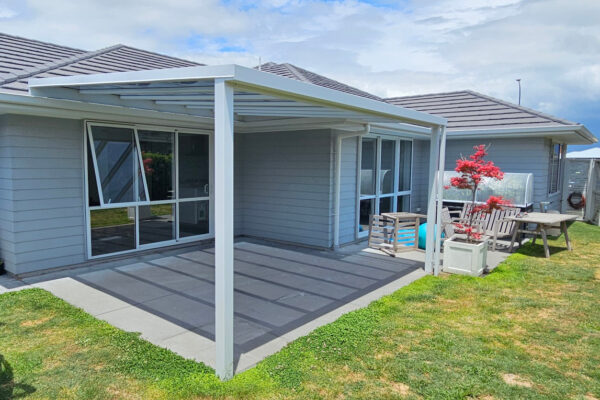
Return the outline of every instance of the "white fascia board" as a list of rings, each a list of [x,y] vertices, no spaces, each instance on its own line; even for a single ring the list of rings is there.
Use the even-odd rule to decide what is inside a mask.
[[[569,144],[592,144],[598,141],[584,125],[566,125],[564,126],[507,128],[487,129],[459,130],[448,130],[447,135],[449,140],[456,139],[461,139],[477,137],[502,138],[537,137],[569,136],[573,137],[573,143],[566,142]]]
[[[235,75],[233,82],[237,83],[242,87],[252,88],[262,92],[267,91],[289,96],[303,100],[331,106],[375,113],[413,124],[428,126],[437,126],[446,125],[447,120],[441,117],[401,107],[380,101],[374,100],[295,80],[241,66],[235,65]]]
[[[246,88],[257,89],[262,92],[278,94],[287,98],[303,100],[308,102],[388,117],[398,121],[430,127],[446,125],[446,119],[433,115],[362,97],[315,85],[236,65],[218,65],[155,70],[135,71],[47,78],[29,79],[30,94],[44,96],[45,90],[54,87],[132,84],[137,83],[188,81],[199,80],[207,80],[219,78],[230,80],[234,85]]]
[[[206,126],[212,128],[213,118],[157,111],[83,102],[79,101],[35,97],[27,95],[21,95],[0,93],[0,114],[19,114],[71,119],[87,119],[108,120],[118,122],[145,122],[166,124],[178,127],[197,128]]]

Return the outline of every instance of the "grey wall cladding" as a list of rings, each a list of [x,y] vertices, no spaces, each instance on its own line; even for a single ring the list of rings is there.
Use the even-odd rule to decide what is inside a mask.
[[[236,186],[241,206],[243,234],[271,239],[322,247],[331,247],[331,133],[327,130],[322,131],[240,134],[241,138],[239,142],[242,152],[240,156],[241,168],[239,172],[239,180],[242,184]]]
[[[1,142],[0,164],[9,168],[2,168],[2,187],[0,207],[2,211],[1,248],[9,271],[20,274],[85,261],[85,232],[82,169],[83,126],[81,121],[52,118],[6,115],[1,119]]]

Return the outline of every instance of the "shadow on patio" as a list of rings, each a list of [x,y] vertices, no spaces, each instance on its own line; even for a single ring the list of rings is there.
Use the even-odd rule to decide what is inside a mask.
[[[345,312],[365,306],[370,302],[422,276],[423,262],[385,256],[363,251],[364,245],[336,252],[303,248],[244,238],[235,243],[234,343],[237,371],[246,369],[291,341],[317,327],[332,321]],[[140,332],[144,338],[160,346],[169,348],[183,356],[214,366],[214,249],[196,244],[104,263],[95,266],[62,272],[62,277],[38,276],[25,280],[49,291],[97,317],[125,330]],[[385,293],[380,289],[395,282]]]

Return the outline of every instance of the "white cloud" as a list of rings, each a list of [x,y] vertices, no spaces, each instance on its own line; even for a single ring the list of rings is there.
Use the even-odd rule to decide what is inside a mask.
[[[252,66],[257,65],[259,56],[265,61],[290,62],[383,96],[449,91],[469,88],[516,102],[517,94],[516,77],[523,80],[523,104],[564,116],[584,102],[586,107],[600,102],[600,26],[596,17],[600,14],[600,2],[596,0],[488,0],[430,0],[400,3],[396,8],[393,1],[383,2],[381,7],[356,0],[332,1],[269,0],[255,3],[243,0],[185,0],[166,2],[162,0],[127,1],[107,0],[51,1],[42,0],[10,1],[0,8],[1,31],[91,50],[118,43],[123,43],[213,64],[234,62]]]

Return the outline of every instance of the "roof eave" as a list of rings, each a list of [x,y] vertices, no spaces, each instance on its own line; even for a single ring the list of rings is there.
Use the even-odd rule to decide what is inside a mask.
[[[448,139],[463,139],[477,137],[510,138],[523,137],[551,137],[561,136],[566,144],[593,144],[599,141],[584,125],[576,125],[553,126],[535,127],[526,127],[482,129],[458,129],[448,128]]]

